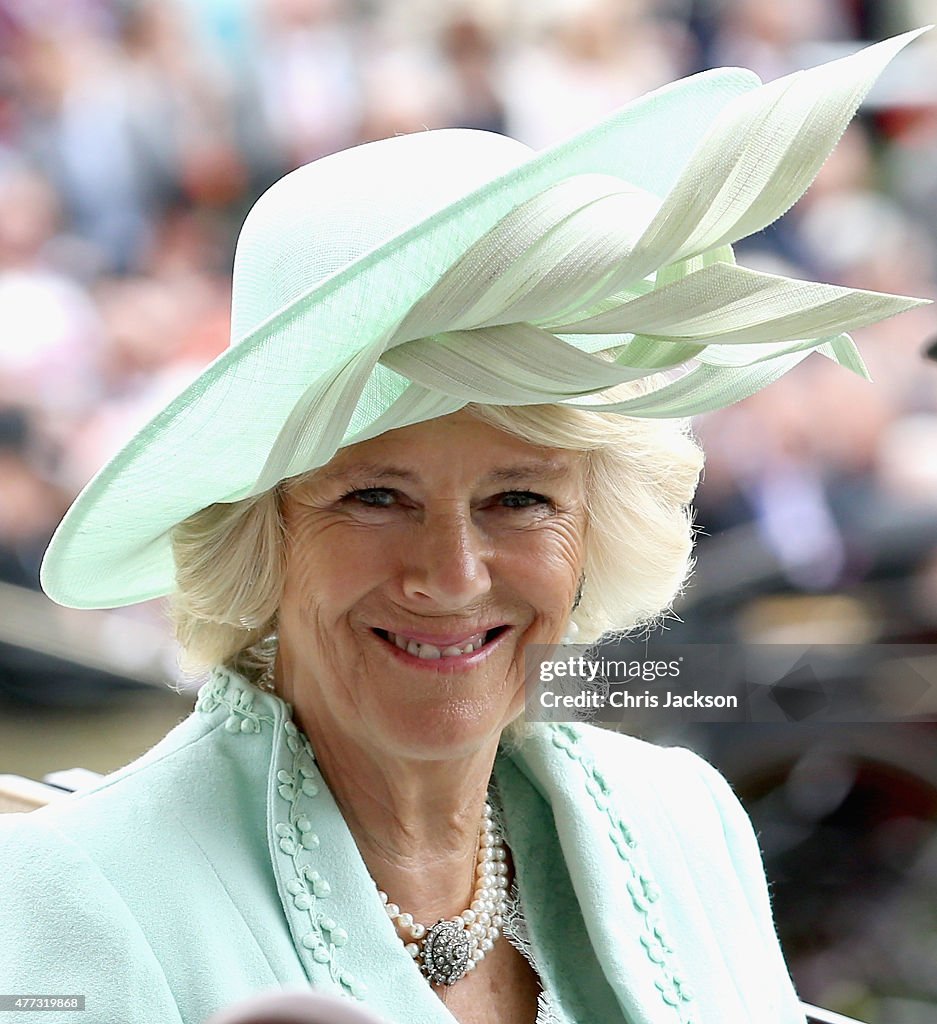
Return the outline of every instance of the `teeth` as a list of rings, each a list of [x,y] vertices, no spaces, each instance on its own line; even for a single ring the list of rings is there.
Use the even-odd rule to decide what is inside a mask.
[[[484,645],[485,635],[481,633],[471,638],[462,645],[454,645],[441,649],[434,645],[427,643],[420,643],[416,641],[394,633],[388,632],[388,638],[400,649],[425,660],[436,660],[447,657],[455,657],[472,653]]]

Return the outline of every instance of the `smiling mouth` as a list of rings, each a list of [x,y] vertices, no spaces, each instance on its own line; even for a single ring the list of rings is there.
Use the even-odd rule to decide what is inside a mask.
[[[469,655],[483,648],[492,642],[510,627],[506,625],[499,625],[485,632],[480,632],[456,645],[441,647],[428,643],[422,643],[409,638],[402,634],[396,634],[380,628],[374,628],[373,632],[386,642],[393,645],[399,649],[424,660],[441,660]]]

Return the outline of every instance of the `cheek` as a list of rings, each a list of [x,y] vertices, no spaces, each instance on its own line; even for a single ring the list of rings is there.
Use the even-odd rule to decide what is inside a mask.
[[[583,557],[586,525],[584,512],[578,511],[557,518],[547,526],[543,540],[544,558],[549,560],[551,566],[557,571],[564,568],[578,576]]]
[[[375,531],[345,523],[320,522],[313,525],[294,526],[289,535],[286,558],[286,577],[284,597],[295,607],[301,607],[306,615],[316,613],[327,619],[331,615],[338,615],[393,573],[393,561],[388,544],[377,537]]]
[[[567,606],[567,599],[577,588],[583,558],[584,546],[584,531],[580,517],[571,517],[545,525],[516,542],[510,557],[512,576],[524,579],[539,602]]]

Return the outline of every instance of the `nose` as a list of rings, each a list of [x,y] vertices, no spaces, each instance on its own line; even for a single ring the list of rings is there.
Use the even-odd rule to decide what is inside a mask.
[[[413,606],[431,610],[460,610],[490,591],[491,581],[488,562],[492,554],[489,542],[473,521],[470,512],[461,508],[453,507],[427,514],[414,534],[411,549],[404,553],[402,587],[405,597]]]

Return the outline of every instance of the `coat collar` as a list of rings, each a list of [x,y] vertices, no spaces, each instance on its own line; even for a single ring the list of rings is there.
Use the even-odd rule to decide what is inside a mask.
[[[659,890],[644,861],[633,828],[626,824],[610,801],[607,783],[591,756],[581,728],[545,725],[518,746],[499,750],[494,772],[533,952],[544,984],[569,1023],[692,1024],[693,1004],[668,937]],[[298,956],[312,986],[362,1000],[390,1020],[405,1019],[415,1024],[455,1024],[455,1020],[428,985],[400,941],[378,898],[375,884],[317,766],[309,742],[292,722],[292,707],[274,695],[261,692],[234,673],[219,668],[200,692],[196,710],[220,717],[235,746],[239,735],[261,733],[270,737],[266,827],[273,875]],[[628,899],[609,900],[610,894],[628,892]]]

